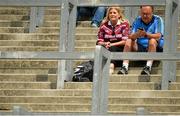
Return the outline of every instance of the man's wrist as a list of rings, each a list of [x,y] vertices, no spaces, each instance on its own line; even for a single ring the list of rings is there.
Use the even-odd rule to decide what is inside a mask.
[[[146,34],[143,36],[147,38],[148,36],[147,32]]]

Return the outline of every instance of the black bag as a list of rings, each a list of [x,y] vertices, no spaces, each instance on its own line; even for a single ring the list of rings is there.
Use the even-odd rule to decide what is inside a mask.
[[[92,61],[86,61],[88,62],[84,62],[76,67],[74,71],[74,75],[73,76],[72,81],[77,82],[92,82],[93,80],[93,72],[94,62]]]

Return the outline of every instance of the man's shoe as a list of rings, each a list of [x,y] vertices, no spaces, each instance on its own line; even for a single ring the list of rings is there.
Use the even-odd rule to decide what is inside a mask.
[[[91,26],[95,28],[98,28],[98,25],[96,23],[92,23]]]
[[[141,74],[144,75],[150,75],[151,71],[150,67],[149,66],[145,66],[142,71]]]
[[[118,74],[128,74],[128,69],[124,66],[122,66],[118,72]]]

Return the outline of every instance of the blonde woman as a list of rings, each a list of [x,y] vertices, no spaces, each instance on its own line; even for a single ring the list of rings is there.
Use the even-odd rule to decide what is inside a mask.
[[[107,9],[107,13],[105,19],[103,20],[101,25],[99,29],[98,35],[98,39],[97,44],[100,45],[104,46],[107,49],[112,52],[122,52],[124,50],[124,46],[128,37],[130,29],[129,21],[125,19],[122,13],[122,11],[120,7],[116,7],[110,7]],[[110,73],[111,75],[114,71],[116,61],[111,61],[110,68]]]

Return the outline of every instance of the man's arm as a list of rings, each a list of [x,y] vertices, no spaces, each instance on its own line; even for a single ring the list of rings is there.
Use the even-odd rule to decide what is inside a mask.
[[[146,33],[146,37],[150,39],[153,38],[157,40],[161,38],[161,33],[157,33],[153,34]]]

